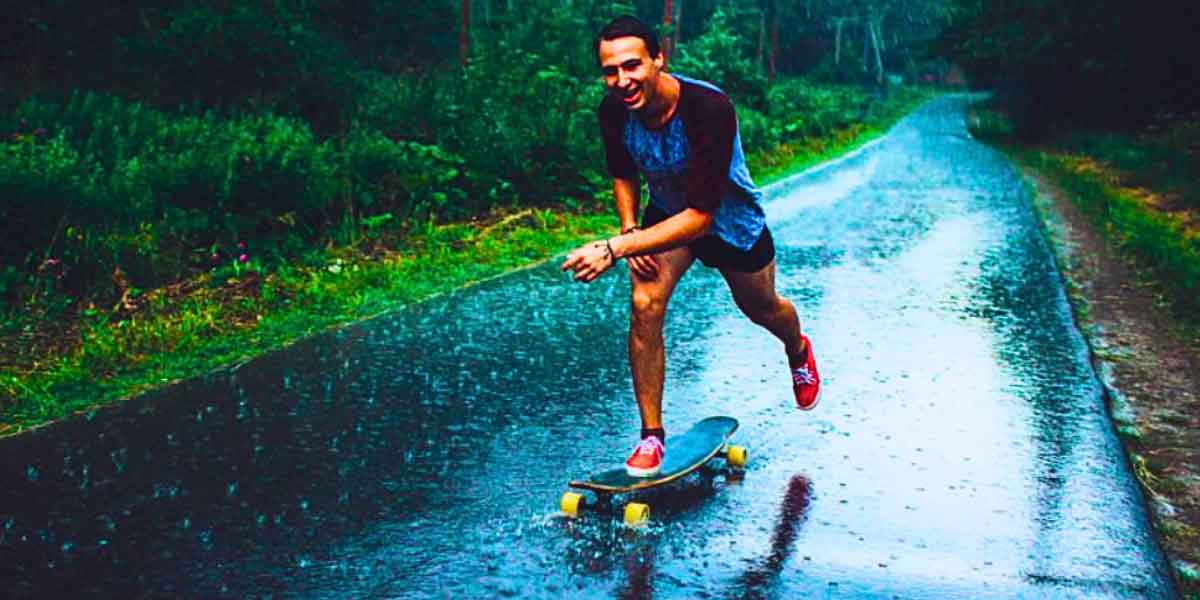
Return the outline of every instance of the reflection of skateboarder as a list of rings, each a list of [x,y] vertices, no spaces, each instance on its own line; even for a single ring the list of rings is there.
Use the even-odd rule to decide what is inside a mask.
[[[608,93],[598,111],[622,234],[611,239],[589,243],[572,252],[561,267],[588,283],[613,266],[618,258],[627,258],[632,284],[629,358],[642,424],[642,438],[625,464],[630,475],[653,476],[661,468],[665,436],[660,415],[665,362],[662,332],[666,306],[676,284],[696,258],[722,273],[738,306],[751,320],[767,329],[785,344],[796,404],[807,411],[816,404],[820,383],[811,345],[802,333],[794,306],[775,291],[775,248],[761,208],[761,192],[753,185],[744,159],[732,104],[721,91],[707,83],[667,73],[655,34],[647,25],[628,15],[611,21],[596,38],[596,52]],[[641,174],[646,176],[651,199],[637,226]]]

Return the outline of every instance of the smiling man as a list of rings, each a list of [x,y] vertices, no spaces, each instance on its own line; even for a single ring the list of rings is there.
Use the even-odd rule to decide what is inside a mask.
[[[720,90],[710,84],[666,72],[657,37],[649,25],[627,15],[613,20],[596,36],[595,48],[607,93],[599,108],[599,119],[621,232],[619,236],[587,244],[569,254],[561,269],[573,271],[576,280],[589,283],[625,257],[632,283],[629,360],[642,423],[641,439],[626,462],[626,469],[632,476],[652,476],[659,472],[665,451],[662,406],[665,358],[662,329],[668,301],[678,281],[697,258],[706,266],[720,270],[738,307],[755,323],[767,329],[783,343],[790,372],[796,406],[807,411],[816,405],[820,383],[810,342],[802,333],[794,306],[775,292],[775,248],[761,207],[762,195],[750,178],[742,151],[733,104]],[[639,227],[637,219],[642,175],[646,178],[650,198]]]

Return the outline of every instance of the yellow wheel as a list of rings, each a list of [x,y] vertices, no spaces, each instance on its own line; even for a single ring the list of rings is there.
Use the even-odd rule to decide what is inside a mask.
[[[626,525],[632,526],[636,526],[644,524],[648,521],[650,513],[650,508],[647,504],[631,502],[625,505],[624,516],[624,521]]]
[[[743,467],[746,465],[748,458],[748,453],[746,448],[741,446],[732,445],[727,448],[726,453],[726,460],[728,465],[735,467]]]
[[[584,505],[584,498],[581,494],[573,492],[565,492],[560,499],[560,510],[569,517],[578,517]]]

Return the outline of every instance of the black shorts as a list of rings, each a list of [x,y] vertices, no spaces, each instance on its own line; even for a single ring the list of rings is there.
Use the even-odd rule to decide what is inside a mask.
[[[710,234],[693,241],[688,246],[694,255],[705,265],[711,268],[726,269],[739,272],[750,273],[756,272],[767,266],[775,257],[775,248],[768,228],[765,224],[759,237],[749,250],[742,250],[725,242],[715,235]],[[670,216],[652,204],[648,204],[642,217],[642,229],[648,228],[666,219]]]

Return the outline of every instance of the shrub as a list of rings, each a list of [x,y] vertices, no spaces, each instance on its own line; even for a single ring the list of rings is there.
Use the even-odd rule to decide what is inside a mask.
[[[760,110],[765,108],[767,87],[766,79],[757,66],[744,52],[742,40],[733,30],[723,9],[718,8],[714,13],[707,30],[697,38],[682,45],[671,66],[671,70],[695,78],[711,82],[743,104]]]
[[[434,218],[458,211],[452,207],[466,205],[464,159],[434,146],[391,139],[378,132],[366,129],[357,129],[348,136],[344,148],[344,175],[352,181],[353,197],[363,215],[392,214],[402,219],[417,218],[423,219]]]

